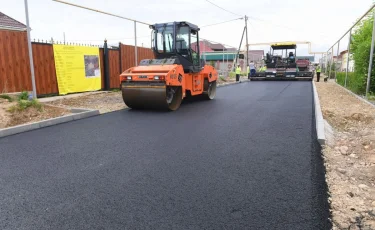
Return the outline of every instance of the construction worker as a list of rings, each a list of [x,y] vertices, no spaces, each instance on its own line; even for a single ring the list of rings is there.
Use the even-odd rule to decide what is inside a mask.
[[[241,68],[239,64],[238,64],[235,72],[236,74],[236,81],[239,81],[240,80]]]
[[[252,78],[254,76],[256,72],[255,65],[252,60],[250,63],[250,73]]]
[[[321,68],[319,64],[316,68],[317,78],[317,82],[321,81],[320,80],[320,78]]]
[[[250,78],[250,66],[248,64],[247,69],[247,74],[249,80]]]

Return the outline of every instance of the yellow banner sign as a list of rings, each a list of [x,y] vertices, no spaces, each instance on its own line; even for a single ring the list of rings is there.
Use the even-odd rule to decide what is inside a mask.
[[[54,44],[53,46],[56,71],[59,93],[60,95],[64,95],[70,93],[91,91],[100,90],[101,88],[101,76],[100,65],[99,48],[95,47],[74,46],[66,45],[58,45]]]

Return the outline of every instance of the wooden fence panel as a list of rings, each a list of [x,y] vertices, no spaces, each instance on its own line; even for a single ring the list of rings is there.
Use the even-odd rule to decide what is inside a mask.
[[[135,50],[134,46],[120,44],[121,48],[121,70],[124,71],[127,69],[132,67],[135,66]],[[138,58],[137,56],[138,61],[137,65],[143,59],[153,59],[154,57],[154,55],[151,49],[147,48],[139,47],[137,49]]]
[[[53,44],[37,43],[32,43],[33,55],[34,64],[35,78],[37,91],[37,95],[58,94],[58,87],[54,57]]]
[[[27,37],[26,32],[8,31],[0,30],[0,92],[18,92],[24,90],[32,91],[31,76],[28,56]],[[35,76],[37,91],[38,95],[58,94],[58,86],[56,74],[56,69],[54,59],[53,44],[37,43],[32,44],[33,53]],[[134,46],[120,44],[122,49],[109,49],[109,68],[110,88],[118,88],[120,83],[119,80],[119,74],[129,68],[135,66],[135,57]],[[149,59],[154,58],[152,50],[147,48],[138,47],[138,63],[143,59]],[[101,78],[102,89],[105,85],[104,78],[105,71],[104,64],[104,48],[99,49],[101,68]]]
[[[152,50],[148,48],[138,47],[137,52],[138,50],[138,65],[140,61],[144,59],[151,59],[155,58],[154,55],[154,54]]]
[[[118,49],[110,49],[108,50],[109,62],[109,70],[110,84],[110,88],[119,88],[120,83],[119,78],[120,72],[119,74],[120,66],[120,53]]]
[[[28,54],[27,40],[27,36],[26,32],[12,31],[4,30],[0,30],[0,92],[19,92],[23,90],[32,90],[31,79],[31,75]]]
[[[135,51],[134,46],[120,44],[121,48],[121,69],[122,72],[131,67],[135,66]]]

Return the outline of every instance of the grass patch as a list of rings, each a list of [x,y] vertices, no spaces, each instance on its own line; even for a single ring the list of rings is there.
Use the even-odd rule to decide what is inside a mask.
[[[225,77],[223,76],[219,76],[220,80],[226,82],[227,81]]]
[[[365,95],[366,89],[366,76],[360,76],[359,74],[352,72],[348,72],[347,84],[346,88],[359,95]],[[337,82],[339,84],[343,86],[345,85],[345,81],[346,73],[344,72],[338,72],[336,76]]]
[[[10,96],[5,94],[1,94],[3,95],[0,95],[0,98],[8,100],[10,102],[14,101],[12,100],[14,99]]]
[[[12,113],[16,112],[20,112],[32,107],[33,108],[34,108],[41,112],[42,110],[43,112],[43,105],[37,100],[35,99],[31,99],[33,100],[19,100],[17,104],[13,106],[10,107],[8,111]]]
[[[112,89],[111,92],[118,92],[122,91],[118,88],[114,88],[116,89]]]
[[[19,102],[21,100],[28,100],[28,92],[26,91],[25,91],[21,92],[21,93],[18,97]]]
[[[368,94],[367,99],[371,101],[375,101],[375,94],[373,92],[369,92],[369,96]]]

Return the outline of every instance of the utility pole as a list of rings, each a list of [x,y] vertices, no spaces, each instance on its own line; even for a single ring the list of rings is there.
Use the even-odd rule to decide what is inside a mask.
[[[29,19],[28,8],[28,4],[27,0],[24,0],[25,7],[25,11],[27,28],[28,49],[29,53],[29,57],[31,74],[32,85],[33,93],[33,98],[37,98],[36,89],[35,78],[34,67],[33,58],[31,41],[30,30]]]
[[[138,49],[137,44],[137,27],[136,29],[137,24],[136,23],[138,22],[134,21],[134,29],[135,45],[135,66],[138,66],[138,54],[137,49],[138,51],[137,47]]]
[[[239,54],[241,47],[243,39],[246,29],[246,27],[244,27],[243,33],[241,39],[238,51],[237,50],[237,55],[235,61],[234,59],[234,64],[233,69],[235,70],[236,69],[235,65],[238,64],[237,62],[239,55]]]
[[[249,60],[248,56],[249,54],[248,41],[248,31],[247,22],[248,18],[245,14],[245,19],[246,35],[246,46],[247,54],[246,52],[247,56],[246,54],[247,61],[246,70],[249,65]]]
[[[65,45],[66,44],[65,41],[66,43],[65,36],[65,32],[63,32],[64,44]]]

